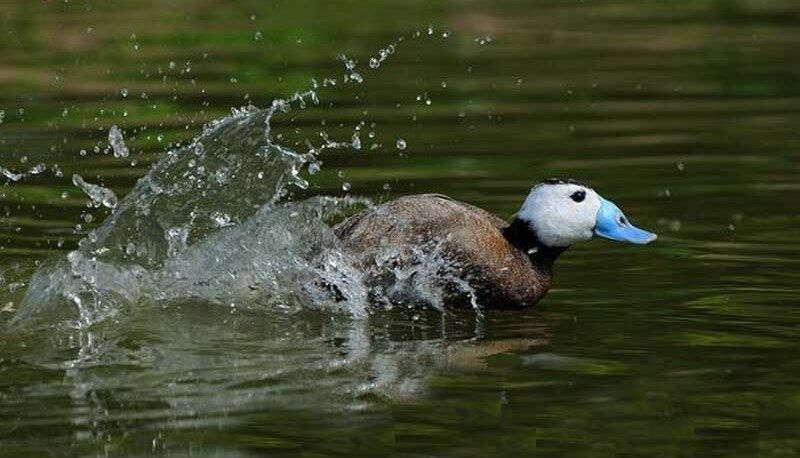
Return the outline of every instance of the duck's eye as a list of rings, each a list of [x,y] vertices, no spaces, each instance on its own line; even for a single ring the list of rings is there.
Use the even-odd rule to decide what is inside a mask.
[[[582,202],[585,198],[587,193],[583,190],[579,190],[570,195],[570,198],[575,202]]]
[[[624,216],[620,215],[618,218],[618,221],[619,225],[623,225],[627,224],[627,220]]]

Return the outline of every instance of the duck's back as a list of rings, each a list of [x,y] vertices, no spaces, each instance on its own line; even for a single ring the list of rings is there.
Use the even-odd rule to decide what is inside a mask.
[[[505,221],[477,207],[435,194],[407,196],[364,211],[344,221],[334,229],[337,235],[368,277],[379,278],[389,270],[425,259],[439,258],[448,264],[447,274],[468,282],[475,291],[482,306],[502,308],[530,306],[542,297],[550,286],[551,276],[550,266],[535,266],[526,254],[511,244],[501,232],[508,225]],[[443,276],[442,281],[447,284],[448,279]]]

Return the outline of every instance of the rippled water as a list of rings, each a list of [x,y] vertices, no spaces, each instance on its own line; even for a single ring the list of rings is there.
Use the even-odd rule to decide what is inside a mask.
[[[0,456],[188,456],[317,455],[486,456],[794,456],[800,453],[800,402],[797,330],[800,323],[796,193],[800,187],[800,65],[793,56],[800,40],[798,6],[788,1],[567,2],[238,2],[6,2],[0,6],[0,114],[0,167],[6,183],[0,190]],[[640,248],[595,241],[571,249],[557,264],[555,288],[538,308],[522,312],[441,312],[429,307],[401,307],[363,315],[330,307],[311,307],[325,290],[283,291],[277,303],[229,295],[244,284],[226,279],[216,257],[240,267],[256,265],[274,287],[316,284],[303,276],[323,265],[306,255],[327,246],[321,210],[313,196],[366,198],[378,202],[407,193],[441,192],[509,217],[534,181],[550,176],[572,176],[589,182],[660,238],[656,245]],[[313,152],[293,183],[292,160],[260,170],[251,163],[231,165],[254,176],[223,192],[182,188],[186,199],[155,202],[160,218],[132,218],[121,227],[136,227],[100,256],[153,260],[147,282],[115,274],[105,290],[131,292],[127,279],[140,286],[139,294],[100,302],[102,310],[22,298],[76,280],[69,276],[47,277],[29,291],[34,270],[65,258],[91,230],[100,228],[115,200],[94,207],[72,178],[109,188],[122,200],[168,150],[187,148],[207,123],[247,103],[261,108],[309,87],[317,79],[320,101],[274,117],[275,142],[300,154],[332,142],[351,144]],[[313,243],[302,250],[270,230],[272,224]],[[152,230],[174,235],[156,247],[126,242],[155,240]],[[201,210],[204,225],[185,224],[186,208]],[[166,169],[160,179],[177,187],[191,183]],[[269,261],[291,259],[290,282]],[[230,141],[257,149],[262,137],[236,136]],[[125,152],[109,132],[116,124],[124,138]],[[192,245],[211,232],[223,241]],[[278,195],[275,212],[256,213]],[[41,312],[23,326],[26,309]],[[263,246],[235,243],[263,239]],[[357,126],[361,149],[352,146]]]

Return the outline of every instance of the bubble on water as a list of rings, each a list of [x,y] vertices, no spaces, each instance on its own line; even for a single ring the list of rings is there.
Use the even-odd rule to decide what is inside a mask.
[[[490,36],[486,35],[488,36],[483,36],[477,37],[473,39],[474,42],[480,44],[478,45],[483,45],[488,44],[493,42],[494,38]]]
[[[680,171],[684,171],[685,169],[685,164],[682,162],[678,162],[676,165],[677,170]]]
[[[257,41],[261,41],[263,38],[263,33],[260,31],[256,31],[253,36],[254,40]]]
[[[321,169],[321,165],[317,162],[313,162],[308,165],[308,172],[313,175],[318,173]]]
[[[4,120],[5,116],[5,112],[4,110],[0,110],[0,124],[2,124]]]
[[[127,88],[123,88],[120,90],[120,94],[123,98],[127,98],[129,94],[129,92]]]
[[[403,139],[401,138],[396,141],[396,148],[399,150],[405,150],[407,146],[407,142]]]
[[[352,185],[348,182],[344,182],[342,185],[342,190],[346,192],[351,190]]]
[[[113,191],[104,187],[86,182],[80,175],[74,174],[72,178],[73,184],[89,196],[94,206],[98,207],[101,205],[112,209],[116,207],[118,203],[118,199]]]
[[[114,124],[109,130],[108,135],[108,141],[112,148],[115,157],[128,157],[130,153],[128,148],[125,143],[121,130]]]

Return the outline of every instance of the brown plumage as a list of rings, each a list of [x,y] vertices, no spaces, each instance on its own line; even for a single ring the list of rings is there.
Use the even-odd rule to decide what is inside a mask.
[[[491,308],[519,308],[532,305],[545,295],[551,285],[553,261],[563,249],[550,249],[541,247],[525,225],[515,220],[510,224],[498,217],[479,208],[441,195],[427,194],[407,196],[367,210],[355,215],[336,226],[335,232],[371,282],[378,283],[389,274],[389,270],[419,261],[420,252],[437,253],[453,267],[439,279],[449,292],[453,302],[463,302],[465,296],[452,277],[467,281],[476,292],[480,305]],[[387,263],[385,253],[395,253]]]

